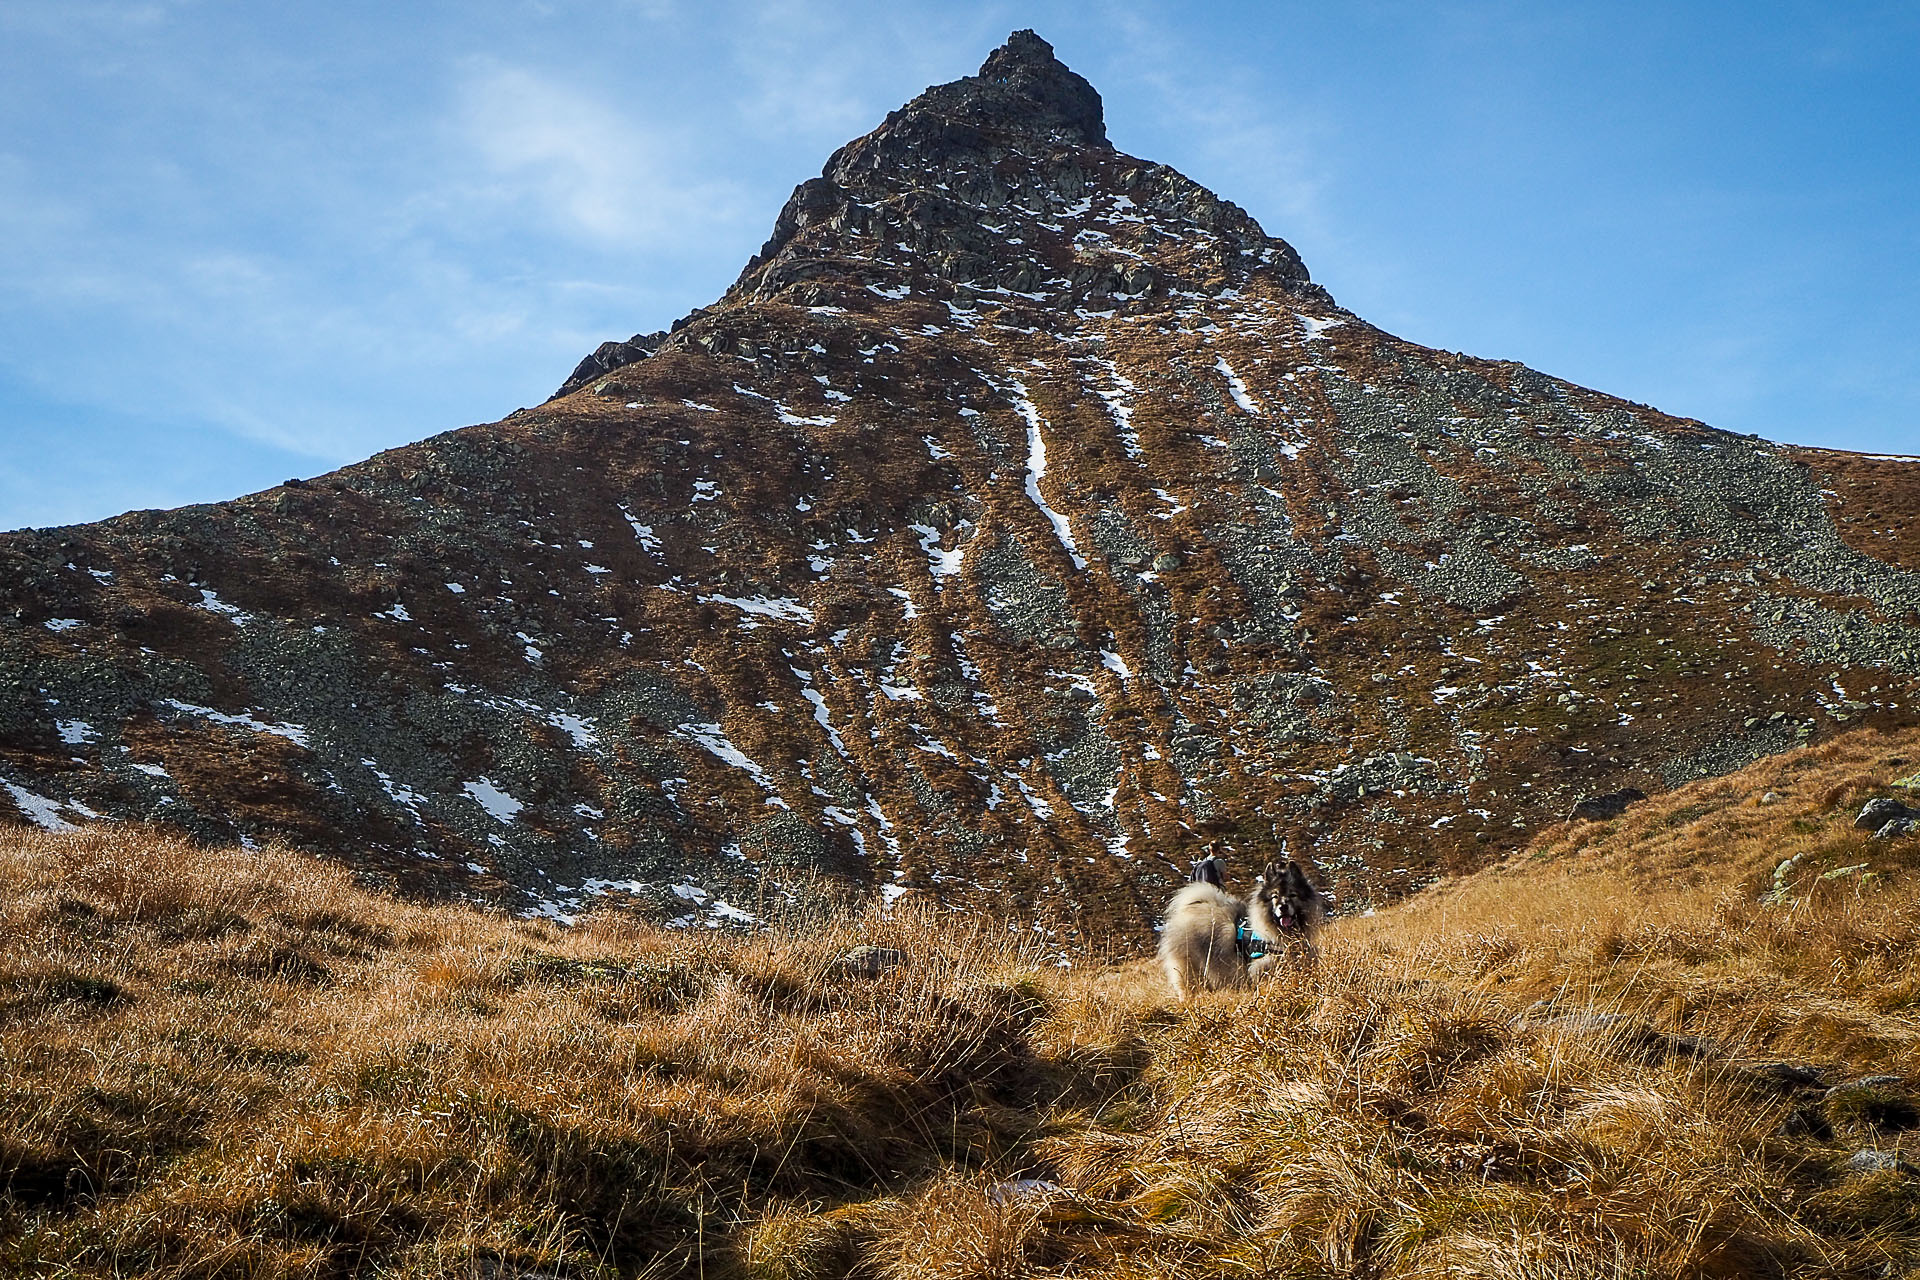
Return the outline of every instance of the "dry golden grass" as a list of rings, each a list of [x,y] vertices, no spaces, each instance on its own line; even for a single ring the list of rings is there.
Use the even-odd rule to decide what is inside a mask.
[[[824,912],[753,938],[664,933],[606,916],[576,928],[394,901],[358,891],[347,872],[288,853],[198,849],[128,828],[0,836],[0,1274],[96,1276],[748,1276],[752,1277],[1313,1276],[1395,1277],[1864,1276],[1920,1274],[1920,1179],[1892,1162],[1920,1160],[1911,1080],[1920,1075],[1920,842],[1872,842],[1849,826],[1859,801],[1914,771],[1920,741],[1860,734],[1648,801],[1614,823],[1550,831],[1522,858],[1329,930],[1322,964],[1261,988],[1172,1007],[1149,964],[1048,969],[1005,922]],[[837,957],[867,942],[906,950],[908,963],[877,978],[837,976]],[[1782,1065],[1895,1080],[1831,1097]],[[1844,1167],[1861,1147],[1891,1153],[1878,1173]]]

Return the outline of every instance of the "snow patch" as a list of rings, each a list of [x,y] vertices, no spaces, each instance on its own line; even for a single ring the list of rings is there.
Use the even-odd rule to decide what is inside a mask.
[[[548,714],[548,723],[566,733],[578,748],[585,750],[598,746],[600,741],[592,721],[572,713],[553,711]]]
[[[1016,776],[1014,782],[1036,816],[1044,820],[1052,818],[1053,813],[1050,804],[1032,791],[1024,778]]]
[[[243,626],[251,621],[253,617],[240,609],[222,600],[211,589],[201,589],[202,602],[195,607],[227,617],[236,625]]]
[[[362,759],[361,764],[372,772],[390,798],[410,811],[418,818],[420,805],[426,802],[427,797],[404,784],[397,782],[372,759]]]
[[[61,832],[78,830],[77,826],[63,817],[61,811],[65,805],[12,783],[0,783],[18,808],[37,826],[48,831]]]
[[[511,824],[516,816],[525,807],[522,803],[501,789],[488,778],[483,778],[464,784],[463,791],[502,824]]]
[[[618,508],[632,529],[638,542],[645,550],[658,552],[661,548],[661,544],[651,526],[641,523],[624,504]]]
[[[676,735],[699,746],[731,767],[746,773],[770,793],[776,793],[776,789],[771,779],[760,766],[731,743],[717,722],[685,723],[677,726],[674,731]]]
[[[735,597],[724,595],[701,596],[702,602],[726,604],[747,614],[779,620],[800,622],[810,624],[815,620],[813,612],[797,601],[789,598],[757,597]]]
[[[310,746],[307,731],[304,726],[282,723],[265,722],[250,714],[231,714],[174,699],[165,699],[163,704],[177,711],[229,726],[244,727],[259,732],[282,737],[302,747]]]
[[[1220,355],[1216,362],[1216,368],[1226,380],[1232,397],[1241,410],[1252,416],[1264,416],[1262,411],[1252,399],[1247,386],[1224,357]]]
[[[847,749],[838,731],[832,724],[829,711],[823,695],[817,690],[811,687],[801,689],[802,695],[814,706],[814,717],[825,732],[836,752],[844,758],[848,757]],[[796,670],[796,674],[806,681],[811,682],[811,676]]]
[[[1014,389],[1013,403],[1027,423],[1028,456],[1025,483],[1025,492],[1050,523],[1058,539],[1078,570],[1087,570],[1088,563],[1079,551],[1068,520],[1048,504],[1040,488],[1040,482],[1046,471],[1046,450],[1040,414],[1029,398],[1026,386],[1016,379],[1013,383]]]
[[[1144,451],[1133,423],[1133,410],[1129,396],[1137,390],[1136,384],[1120,373],[1117,366],[1110,360],[1101,360],[1101,364],[1115,388],[1110,390],[1095,384],[1095,393],[1103,400],[1116,425],[1118,435],[1129,456],[1136,459],[1144,458]]]
[[[929,558],[931,575],[937,580],[952,576],[960,571],[964,554],[964,547],[958,547],[952,550],[942,550],[939,546],[943,536],[939,531],[928,525],[916,523],[908,527],[919,536],[922,548]]]

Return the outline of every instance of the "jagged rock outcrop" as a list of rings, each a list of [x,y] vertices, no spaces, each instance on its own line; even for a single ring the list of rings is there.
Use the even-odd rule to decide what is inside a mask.
[[[555,394],[555,398],[567,395],[604,374],[646,358],[656,352],[668,334],[664,331],[645,334],[637,334],[625,341],[610,341],[603,343],[580,362]]]
[[[238,501],[0,538],[0,821],[164,820],[212,841],[282,835],[416,891],[467,894],[558,914],[613,899],[691,923],[742,920],[789,884],[826,873],[890,894],[913,888],[1140,937],[1207,837],[1243,851],[1285,835],[1329,872],[1348,905],[1496,855],[1590,794],[1670,786],[1851,725],[1911,720],[1920,685],[1920,463],[1791,448],[1682,421],[1506,363],[1423,349],[1339,309],[1288,247],[1234,205],[1107,142],[1096,92],[1022,32],[972,77],[927,91],[802,184],[726,297],[659,333],[601,347],[547,404]]]

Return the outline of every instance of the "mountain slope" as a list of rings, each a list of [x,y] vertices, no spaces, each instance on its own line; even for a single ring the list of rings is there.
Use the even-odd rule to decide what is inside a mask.
[[[1250,860],[1279,833],[1310,849],[1351,904],[1487,858],[1594,792],[1675,785],[1857,723],[1911,722],[1920,671],[1920,462],[1794,449],[1676,419],[1523,368],[1415,346],[1337,307],[1288,247],[1227,201],[1107,143],[1097,92],[1020,32],[974,76],[931,90],[840,151],[789,200],[768,243],[722,300],[660,333],[601,347],[547,404],[236,502],[0,537],[0,780],[23,819],[54,826],[96,814],[166,820],[204,839],[281,836],[416,891],[470,894],[563,914],[608,894],[690,922],[724,923],[816,873],[962,900],[1006,900],[1138,938],[1203,837],[1223,836]]]

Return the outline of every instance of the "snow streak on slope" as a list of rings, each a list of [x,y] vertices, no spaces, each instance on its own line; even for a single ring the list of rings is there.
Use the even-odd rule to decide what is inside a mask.
[[[1234,401],[1243,411],[1253,416],[1262,416],[1262,411],[1253,401],[1246,384],[1238,375],[1223,355],[1217,358],[1216,368],[1225,378]]]
[[[1081,554],[1068,520],[1048,504],[1039,484],[1046,474],[1047,460],[1042,418],[1030,398],[1025,384],[1015,379],[1012,401],[1027,424],[1027,455],[1025,489],[1028,496],[1048,520],[1062,546],[1079,570],[1087,570],[1088,562]]]

